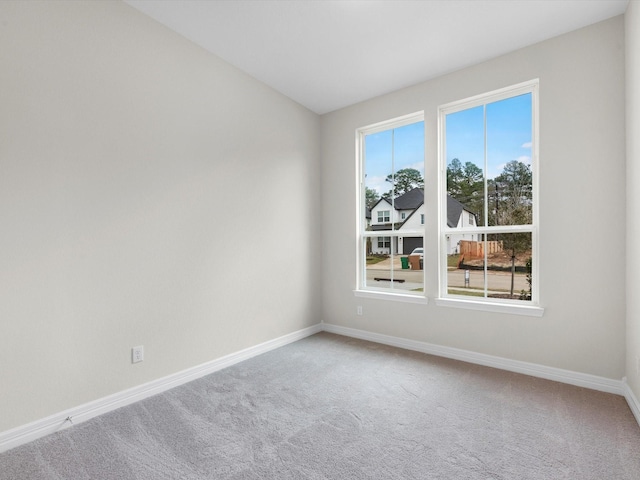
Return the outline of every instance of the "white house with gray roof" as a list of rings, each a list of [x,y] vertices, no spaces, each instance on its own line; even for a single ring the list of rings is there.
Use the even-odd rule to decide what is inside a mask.
[[[450,228],[462,228],[477,227],[477,217],[466,206],[451,196],[447,195],[447,226]],[[459,243],[461,240],[476,241],[480,241],[480,234],[456,234],[448,235],[446,240],[447,244],[447,254],[450,255],[459,253]]]
[[[397,237],[385,236],[373,237],[371,243],[371,251],[375,254],[393,254],[408,255],[416,248],[423,246],[423,242],[425,215],[423,190],[416,188],[394,199],[381,198],[371,209],[370,230],[389,231],[394,227],[396,231],[403,234]],[[476,227],[476,218],[473,212],[451,196],[447,195],[447,224],[451,228]],[[447,254],[459,253],[459,240],[479,241],[479,234],[468,234],[450,235],[447,239]]]

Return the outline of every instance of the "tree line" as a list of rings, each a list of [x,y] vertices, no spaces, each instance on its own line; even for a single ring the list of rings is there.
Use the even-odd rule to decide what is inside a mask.
[[[409,168],[404,168],[396,172],[395,175],[390,174],[384,179],[393,186],[389,190],[381,195],[374,189],[365,186],[365,199],[367,208],[372,208],[377,203],[380,198],[384,198],[390,201],[392,198],[396,198],[415,188],[424,188],[424,180],[421,173],[417,169]]]
[[[447,193],[459,201],[475,214],[479,225],[485,225],[485,197],[487,202],[487,225],[491,226],[504,225],[515,225],[530,224],[532,220],[532,174],[530,166],[522,162],[515,160],[510,161],[503,167],[503,171],[493,179],[487,178],[487,196],[484,195],[484,179],[483,172],[478,166],[471,162],[462,163],[459,159],[454,158],[447,167]]]
[[[447,167],[446,178],[448,194],[460,202],[475,215],[478,225],[485,225],[485,199],[487,203],[487,226],[531,224],[532,218],[532,174],[530,166],[517,160],[512,160],[505,165],[501,174],[487,181],[487,195],[484,194],[485,188],[483,170],[471,162],[463,163],[455,157]],[[371,209],[380,198],[393,199],[415,188],[424,188],[424,179],[418,170],[411,168],[404,168],[385,178],[392,186],[389,190],[381,194],[376,190],[368,187],[365,188],[366,205]]]

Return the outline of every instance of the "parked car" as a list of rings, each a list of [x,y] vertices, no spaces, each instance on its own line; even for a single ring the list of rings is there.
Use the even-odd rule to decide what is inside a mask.
[[[420,256],[420,259],[423,259],[424,255],[424,251],[423,247],[418,247],[413,250],[409,256],[418,255]]]

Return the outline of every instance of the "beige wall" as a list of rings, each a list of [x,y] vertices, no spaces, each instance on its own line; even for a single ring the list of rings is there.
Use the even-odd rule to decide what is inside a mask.
[[[640,208],[640,192],[638,188],[640,184],[640,1],[630,1],[625,16],[626,48],[626,108],[627,184],[627,320],[626,342],[627,356],[626,372],[627,380],[636,397],[640,400],[640,251],[640,218],[637,213]]]
[[[322,116],[323,280],[323,321],[339,325],[616,379],[623,378],[625,367],[625,216],[624,19],[620,16],[448,75]],[[436,118],[439,105],[535,78],[540,78],[540,297],[546,313],[538,318],[437,307],[432,300],[427,306],[354,297],[356,240],[354,139],[356,128],[421,110],[425,111],[427,182],[436,176],[437,146]],[[437,297],[437,246],[426,243],[425,262],[428,267],[425,291],[430,298]],[[437,195],[434,189],[427,191],[425,200],[427,229],[435,232]],[[356,316],[356,305],[363,305],[363,316]]]
[[[312,325],[319,322],[320,258],[319,117],[180,37],[122,2],[2,2],[0,9],[0,432]],[[146,361],[131,365],[130,347],[144,344]]]

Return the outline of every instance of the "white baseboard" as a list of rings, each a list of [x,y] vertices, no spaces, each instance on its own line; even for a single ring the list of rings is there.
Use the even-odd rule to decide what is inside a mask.
[[[355,329],[324,323],[323,330],[329,332],[392,346],[481,365],[546,379],[614,394],[623,395],[623,386],[621,381],[606,378],[597,376],[520,361],[449,347],[443,346]]]
[[[622,381],[623,385],[624,393],[625,398],[635,418],[640,426],[640,402],[631,389],[625,377]]]
[[[624,378],[622,381],[514,360],[448,347],[324,323],[321,323],[286,335],[177,373],[64,411],[20,427],[0,433],[0,453],[103,414],[152,396],[269,351],[323,331],[434,355],[547,379],[600,391],[621,395],[625,397],[636,419],[640,425],[640,404]]]
[[[322,325],[319,324],[306,328],[217,359],[159,379],[126,390],[64,411],[20,427],[0,433],[0,453],[87,420],[157,394],[243,361],[322,331]]]

